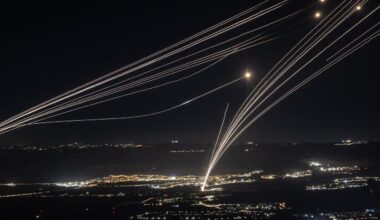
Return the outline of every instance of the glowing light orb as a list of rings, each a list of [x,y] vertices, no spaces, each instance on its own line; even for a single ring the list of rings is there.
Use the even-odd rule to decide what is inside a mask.
[[[320,0],[321,3],[323,3],[327,0]]]
[[[321,13],[322,12],[316,12],[314,16],[317,20],[318,19],[322,16]]]
[[[356,5],[356,10],[359,11],[363,8],[359,5],[357,7]]]
[[[247,77],[247,79],[251,78],[251,73],[250,72],[246,72],[244,75],[246,79]]]

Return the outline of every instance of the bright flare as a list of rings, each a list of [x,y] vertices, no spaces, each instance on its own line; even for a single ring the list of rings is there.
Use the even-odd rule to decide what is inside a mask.
[[[244,77],[248,79],[251,78],[251,73],[247,71],[244,76],[246,76]]]
[[[315,14],[315,18],[319,19],[321,17],[321,13],[320,12],[316,12]]]
[[[359,5],[356,7],[357,12],[358,11],[360,11],[362,7]]]

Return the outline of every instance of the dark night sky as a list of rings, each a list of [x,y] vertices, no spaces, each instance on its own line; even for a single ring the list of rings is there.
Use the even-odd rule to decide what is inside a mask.
[[[0,117],[1,121],[27,108],[165,47],[254,5],[255,1],[158,1],[140,1],[107,1],[107,3],[92,3],[84,4],[51,1],[22,3],[18,1],[1,1],[0,6],[1,44],[0,55],[0,108]],[[282,141],[316,141],[335,140],[348,137],[376,139],[380,139],[380,109],[378,88],[380,78],[377,66],[379,46],[378,40],[368,45],[318,78],[261,118],[243,136],[240,140],[249,140],[277,142]],[[235,109],[247,94],[250,87],[246,83],[240,82],[231,87],[185,107],[160,116],[123,121],[37,126],[23,128],[0,137],[0,144],[50,144],[67,143],[75,141],[94,143],[112,142],[121,143],[132,141],[147,143],[163,142],[174,138],[193,143],[214,141],[226,102],[230,102]],[[63,119],[130,115],[150,112],[174,105],[235,78],[248,66],[254,70],[255,76],[260,77],[307,32],[302,32],[239,54],[194,78],[167,88],[155,90],[147,94],[138,95],[61,117]],[[309,11],[311,13],[321,7],[316,5]],[[330,1],[330,7],[340,1]],[[310,18],[310,23],[316,22]]]

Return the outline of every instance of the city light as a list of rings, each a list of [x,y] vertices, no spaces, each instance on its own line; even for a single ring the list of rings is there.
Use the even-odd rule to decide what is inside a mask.
[[[312,167],[320,167],[322,164],[319,162],[315,161],[311,161],[310,163],[309,161],[309,166]]]

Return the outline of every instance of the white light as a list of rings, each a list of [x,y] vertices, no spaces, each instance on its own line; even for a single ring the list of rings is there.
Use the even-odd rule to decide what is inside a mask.
[[[248,79],[251,78],[251,73],[247,71],[244,76],[246,76],[244,77]]]
[[[312,162],[309,163],[309,166],[314,166],[318,167],[321,166],[321,163],[312,161]]]
[[[9,183],[5,184],[6,186],[13,187],[17,184],[14,183]]]
[[[356,10],[359,11],[360,11],[362,7],[359,5],[357,7],[356,5]]]
[[[317,19],[321,17],[321,13],[320,12],[316,12],[315,14],[315,18],[317,18]]]

